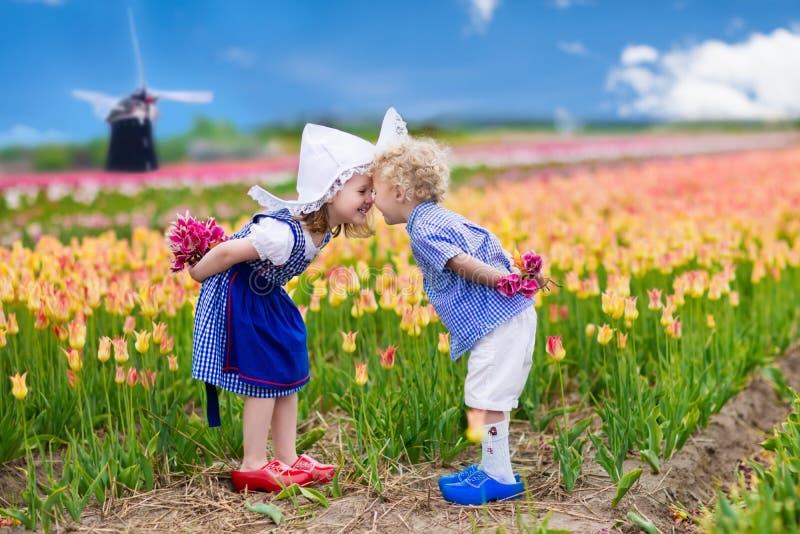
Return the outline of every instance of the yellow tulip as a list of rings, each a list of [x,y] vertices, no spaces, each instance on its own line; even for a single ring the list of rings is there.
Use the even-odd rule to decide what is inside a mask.
[[[68,328],[62,325],[55,324],[57,325],[53,325],[52,329],[54,333],[59,341],[66,341],[69,337],[69,332]]]
[[[330,291],[328,294],[328,299],[329,303],[332,307],[336,307],[347,299],[347,292],[345,286],[340,286],[334,287],[332,286]]]
[[[394,308],[395,304],[395,300],[393,292],[389,290],[385,290],[381,295],[379,303],[381,309],[386,310],[390,310]]]
[[[620,331],[617,331],[617,344],[618,348],[623,349],[626,347],[627,343],[628,335]]]
[[[313,290],[312,295],[320,298],[326,296],[328,292],[327,289],[327,281],[323,279],[313,280]],[[318,311],[312,309],[314,311]]]
[[[177,356],[173,355],[171,355],[167,357],[168,361],[168,367],[171,372],[176,372],[178,369],[178,360]]]
[[[602,306],[602,311],[616,320],[623,316],[625,309],[625,302],[622,296],[614,293],[603,292],[601,296]]]
[[[663,308],[662,313],[660,320],[661,325],[666,328],[670,324],[674,321],[673,314],[672,316],[673,309],[669,305]]]
[[[599,328],[597,336],[597,340],[600,345],[606,345],[609,343],[613,336],[614,329],[607,324],[604,324]]]
[[[358,331],[354,332],[341,332],[343,339],[343,343],[342,348],[344,352],[349,353],[353,353],[356,349],[356,338]]]
[[[675,339],[680,339],[681,335],[681,322],[675,318],[671,324],[667,326],[666,331],[667,335]]]
[[[480,443],[487,435],[487,431],[485,427],[485,422],[486,412],[483,410],[470,409],[466,412],[468,424],[467,422],[466,436],[469,441],[473,443]]]
[[[14,375],[9,377],[11,381],[12,385],[12,394],[16,399],[21,401],[26,397],[28,393],[28,389],[26,383],[27,371],[21,375],[18,373]]]
[[[69,344],[72,349],[83,349],[86,339],[86,326],[85,319],[76,317],[69,325]]]
[[[427,307],[423,306],[424,307],[417,307],[414,311],[414,319],[416,324],[421,328],[427,326],[430,322],[430,316]]]
[[[160,344],[167,332],[167,327],[166,323],[162,322],[155,323],[155,321],[152,325],[152,341],[156,344]]]
[[[361,290],[360,298],[360,302],[359,302],[361,309],[368,313],[373,313],[377,312],[378,308],[378,304],[376,300],[375,295],[373,291],[369,289],[364,289],[366,290]]]
[[[596,327],[593,323],[588,323],[585,328],[585,335],[590,338],[595,336],[596,331]]]
[[[450,336],[448,332],[439,333],[438,337],[439,339],[437,348],[440,353],[447,354],[450,352]]]
[[[134,332],[136,340],[134,345],[136,350],[141,354],[147,351],[150,345],[150,340],[151,332],[147,331],[136,331]]]
[[[356,300],[351,308],[350,313],[352,317],[356,319],[360,318],[364,315],[364,311],[360,304],[358,300]]]
[[[19,333],[19,328],[15,313],[8,313],[7,326],[8,333],[13,335]]]
[[[624,316],[626,321],[634,321],[638,318],[639,314],[636,304],[637,302],[637,297],[629,297],[625,299],[625,307]]]
[[[99,340],[98,347],[98,360],[102,363],[104,363],[110,359],[111,344],[112,342],[111,338],[106,336],[102,336]]]
[[[67,349],[61,348],[67,358],[69,367],[73,372],[81,371],[82,367],[82,362],[81,351],[73,348]]]
[[[367,263],[363,260],[359,260],[356,265],[356,270],[358,277],[361,281],[365,281],[369,280],[370,274],[370,269]]]
[[[115,362],[119,363],[123,363],[127,362],[129,358],[128,349],[127,339],[124,337],[116,337],[112,339],[112,344],[114,348],[114,356]]]
[[[368,380],[368,372],[366,363],[358,362],[354,362],[355,368],[355,381],[358,386],[364,386]]]
[[[707,317],[707,327],[710,329],[715,329],[716,326],[715,322],[715,318],[713,314],[708,314]]]

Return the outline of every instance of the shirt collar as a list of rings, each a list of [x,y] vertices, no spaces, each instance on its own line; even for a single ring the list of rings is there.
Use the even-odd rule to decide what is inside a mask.
[[[426,201],[420,203],[413,208],[406,225],[406,229],[409,234],[412,231],[413,225],[419,213],[429,206],[437,204],[432,201]]]

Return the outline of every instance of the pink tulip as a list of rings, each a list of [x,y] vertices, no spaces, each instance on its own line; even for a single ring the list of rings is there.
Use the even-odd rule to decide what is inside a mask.
[[[541,256],[532,251],[530,251],[525,253],[522,257],[522,261],[523,269],[528,275],[534,276],[540,273],[543,265],[543,260]]]
[[[167,233],[167,240],[168,246],[174,257],[171,268],[171,272],[178,272],[188,265],[193,266],[213,247],[226,239],[223,229],[215,222],[214,218],[210,217],[203,221],[198,221],[187,213],[178,218],[171,226]]]
[[[563,344],[561,336],[549,336],[547,339],[546,350],[547,354],[551,356],[555,362],[559,362],[563,360],[566,354]]]
[[[523,296],[527,298],[531,298],[538,292],[540,288],[538,282],[533,278],[526,278],[521,281],[519,291]]]
[[[511,297],[519,291],[521,286],[521,282],[520,277],[516,274],[509,274],[499,279],[497,283],[497,290],[503,295],[507,297]]]
[[[385,350],[378,350],[380,356],[380,360],[381,366],[385,369],[390,369],[394,368],[396,347],[390,344]]]

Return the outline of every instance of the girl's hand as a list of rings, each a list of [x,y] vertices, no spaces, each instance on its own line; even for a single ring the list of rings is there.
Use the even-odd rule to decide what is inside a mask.
[[[202,280],[199,280],[195,269],[196,265],[192,266],[187,266],[187,271],[192,279],[199,282],[202,282]]]

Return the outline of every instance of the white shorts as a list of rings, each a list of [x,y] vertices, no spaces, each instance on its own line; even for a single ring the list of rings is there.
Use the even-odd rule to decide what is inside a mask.
[[[473,345],[468,360],[468,370],[465,382],[465,402],[468,407],[486,410],[507,412],[517,407],[519,398],[524,388],[531,366],[536,335],[537,315],[534,306],[530,306],[495,329]]]

